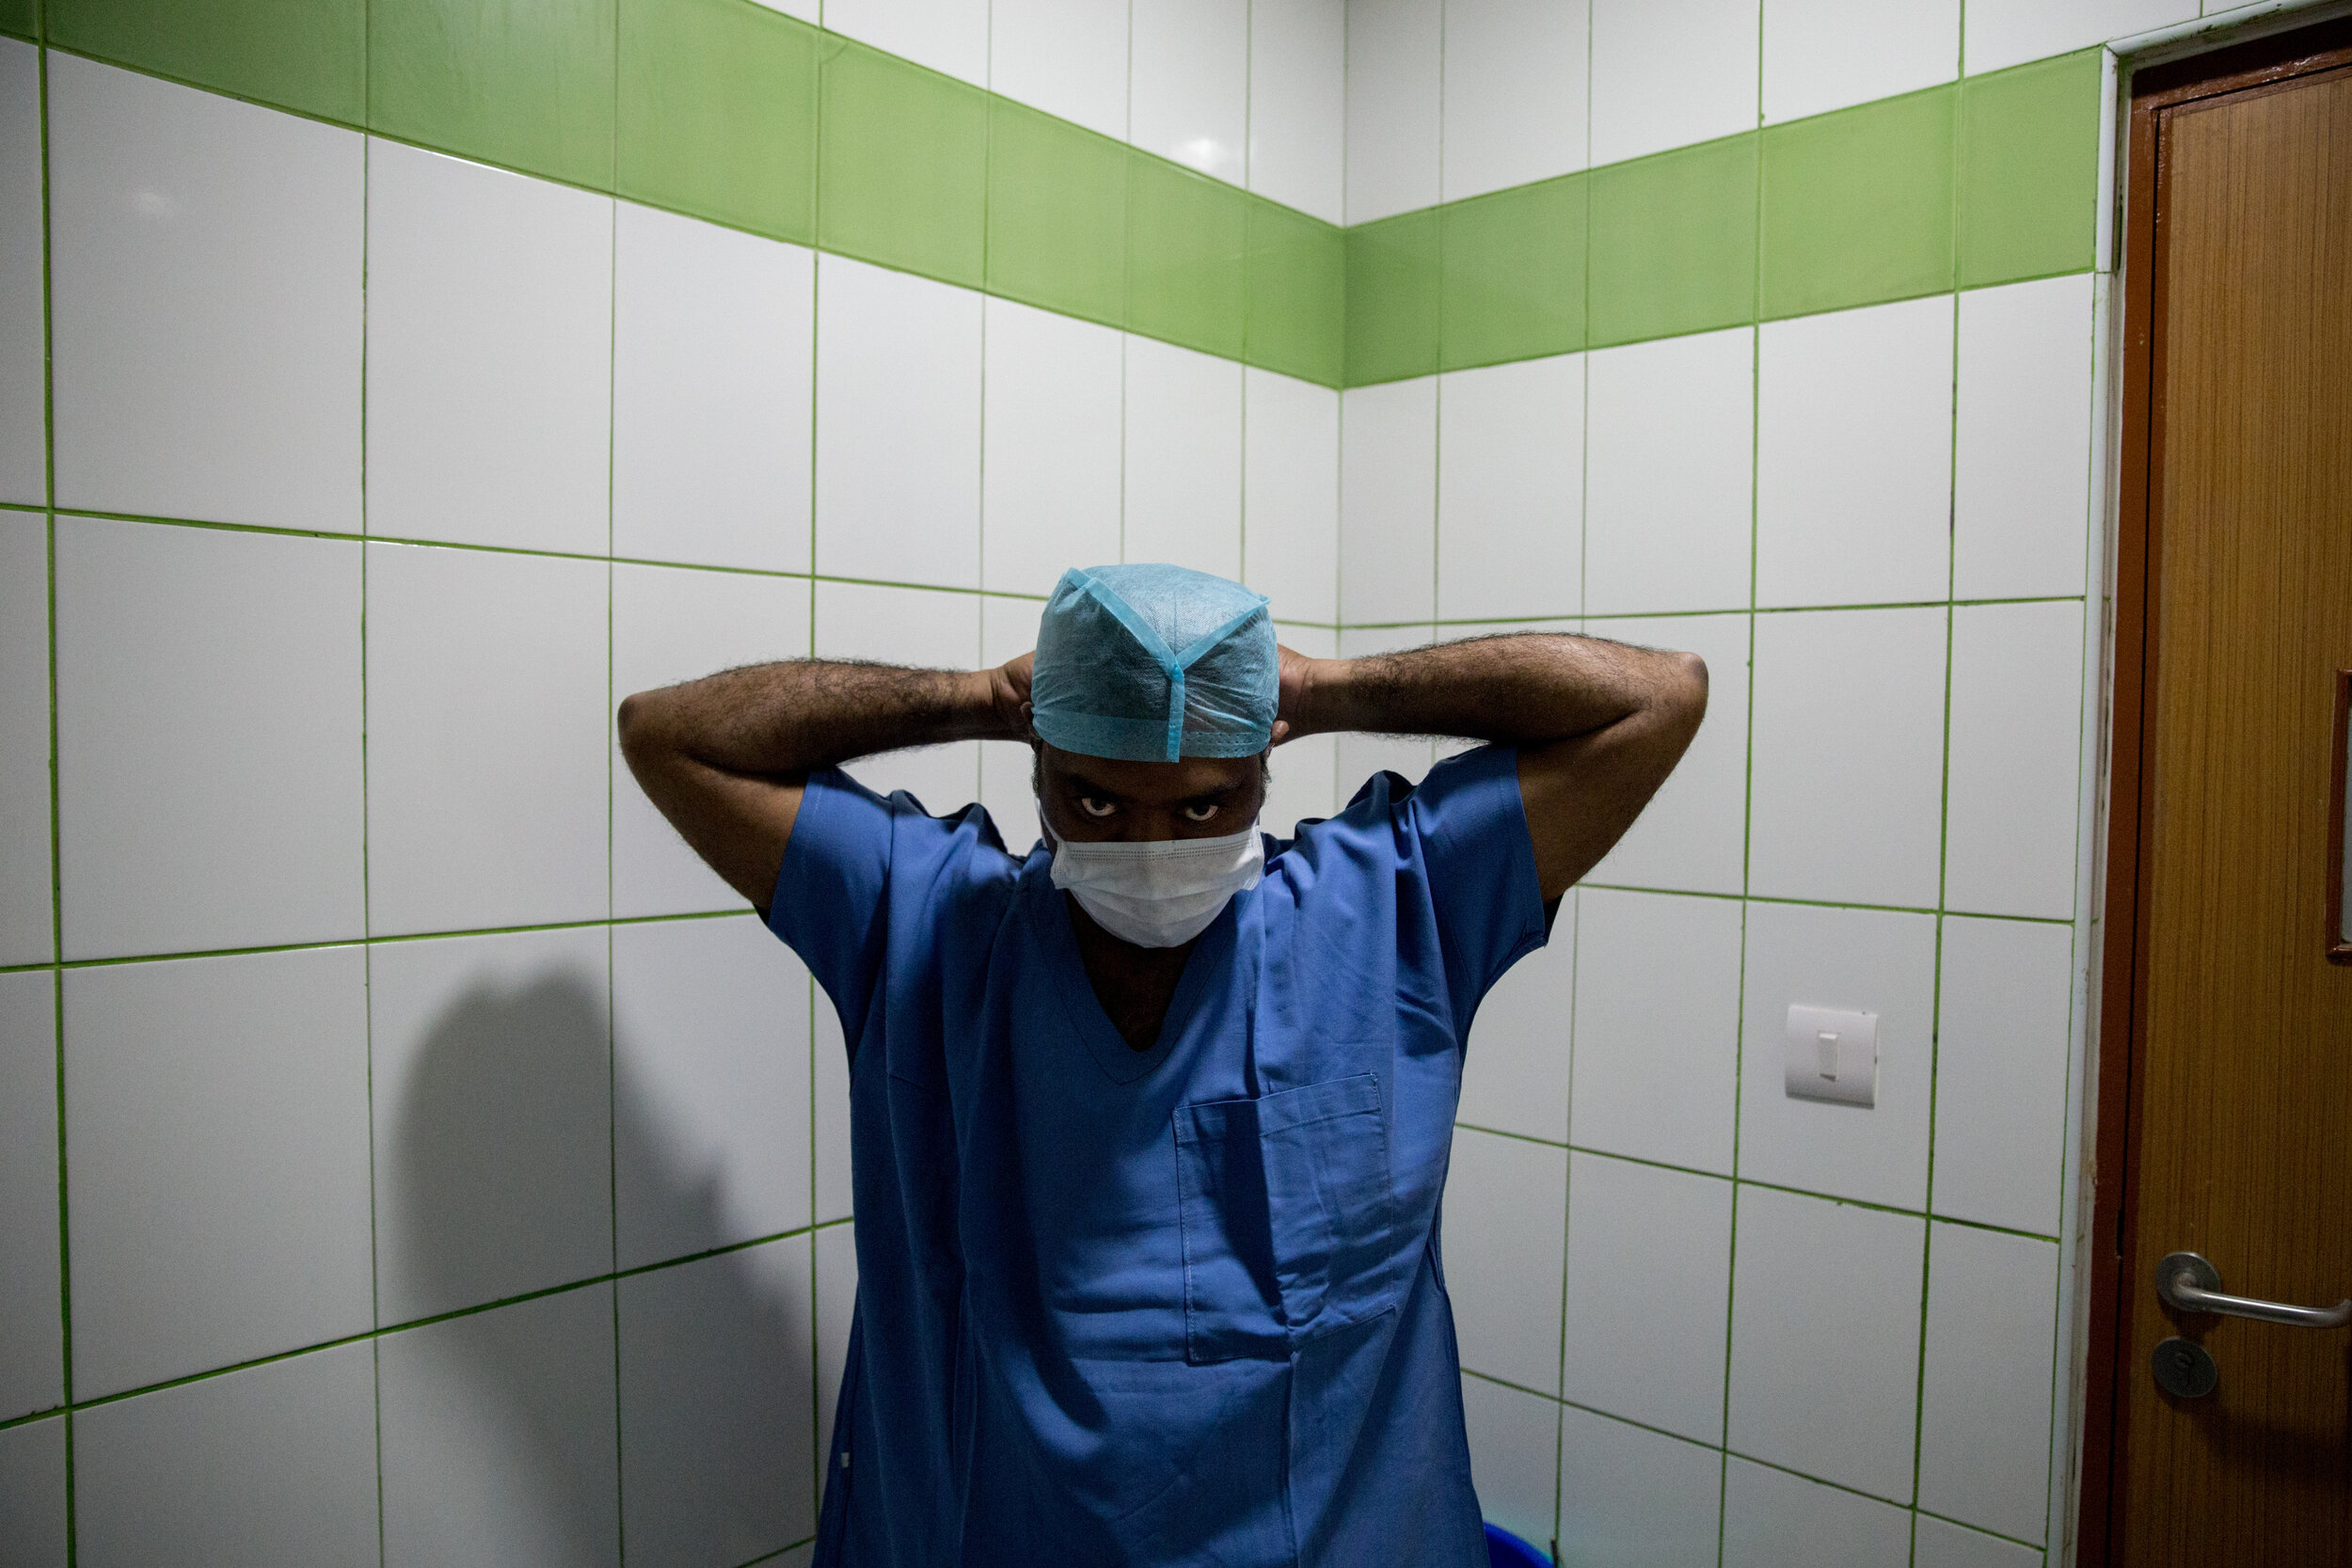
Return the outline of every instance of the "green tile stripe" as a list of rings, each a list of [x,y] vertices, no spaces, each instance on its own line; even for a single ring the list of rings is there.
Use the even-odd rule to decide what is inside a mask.
[[[51,0],[47,34],[53,45],[268,105],[1006,297],[1335,387],[1343,373],[1344,241],[1337,227],[962,82],[744,0]],[[0,28],[37,29],[36,0],[0,0]]]
[[[1359,385],[2087,270],[2095,263],[2102,55],[2098,48],[1359,226],[1346,230],[1346,385]]]

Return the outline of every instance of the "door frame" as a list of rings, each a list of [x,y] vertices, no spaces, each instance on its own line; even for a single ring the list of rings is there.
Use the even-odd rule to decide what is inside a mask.
[[[2125,1455],[2122,1399],[2128,1305],[2144,1274],[2132,1239],[2141,1121],[2134,1113],[2145,1048],[2146,885],[2140,872],[2153,826],[2146,806],[2146,701],[2155,651],[2162,415],[2153,396],[2164,368],[2154,327],[2165,301],[2155,268],[2156,129],[2164,108],[2352,64],[2352,18],[2340,17],[2130,71],[2119,94],[2123,105],[2121,231],[2122,365],[2116,450],[2106,831],[2096,998],[2095,1132],[2091,1215],[2081,1255],[2089,1284],[2074,1560],[2083,1568],[2110,1563]]]

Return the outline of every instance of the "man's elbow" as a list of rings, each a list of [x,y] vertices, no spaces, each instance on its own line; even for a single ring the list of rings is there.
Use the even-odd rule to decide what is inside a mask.
[[[1708,673],[1705,660],[1695,653],[1680,652],[1668,655],[1658,703],[1672,725],[1687,738],[1695,733],[1706,715],[1708,694]]]
[[[643,759],[654,746],[659,705],[658,692],[639,691],[625,697],[620,704],[616,715],[616,734],[624,757],[634,763]]]

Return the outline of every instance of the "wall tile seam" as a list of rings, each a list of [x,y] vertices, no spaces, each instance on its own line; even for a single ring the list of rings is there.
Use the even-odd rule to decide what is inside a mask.
[[[374,139],[431,152],[618,202],[626,202],[763,240],[902,274],[986,297],[992,297],[1176,346],[1335,390],[1343,389],[1344,378],[1322,381],[1259,357],[1247,341],[1241,354],[1231,354],[1159,335],[1129,324],[1122,305],[1121,319],[1112,321],[981,284],[973,284],[822,244],[813,233],[807,240],[787,238],[704,212],[668,205],[624,193],[613,184],[588,183],[500,161],[492,157],[377,129],[178,76],[160,70],[50,42],[38,45],[46,53],[54,52],[225,99]],[[1344,228],[1252,190],[1166,158],[1121,139],[1113,139],[1133,157],[1148,160],[1181,177],[1190,177],[1210,182],[1244,203],[1262,202],[1300,223],[1312,225],[1335,237],[1327,243],[1343,244]],[[1097,136],[1102,135],[1001,94],[961,81],[838,34],[825,34],[971,90],[995,99],[1053,120],[1058,125]],[[1249,293],[1248,276],[1255,270],[1251,250],[1246,242],[1239,261],[1245,303]],[[1343,253],[1334,286],[1343,286]],[[983,177],[982,211],[989,207]],[[1335,357],[1343,356],[1343,344],[1332,349]],[[822,159],[821,148],[812,150],[812,159]]]
[[[2085,601],[2082,594],[2006,597],[1955,598],[1809,603],[1786,605],[1732,605],[1720,608],[1600,611],[1563,611],[1555,613],[1430,620],[1422,618],[1389,621],[1341,622],[1335,629],[1343,631],[1395,630],[1426,627],[1462,629],[1532,627],[1565,621],[1598,622],[1673,620],[1831,613],[1835,612],[1958,609],[2042,604],[2078,604]]]
[[[1456,1118],[1455,1128],[1585,1157],[1607,1160],[1725,1184],[1734,1188],[1750,1188],[1813,1199],[1836,1205],[2055,1245],[2062,1244],[2059,1236],[1975,1219],[1932,1208],[1912,1209],[1724,1171],[1679,1164],[1568,1140],[1556,1140]]]
[[[1705,1441],[1598,1406],[1536,1388],[1466,1366],[1461,1369],[1465,1376],[1566,1409],[1572,1409],[1675,1441],[1691,1448],[1731,1457],[1889,1507],[1963,1528],[2039,1551],[2043,1543],[2030,1541],[1926,1508],[1915,1502],[1899,1501],[1750,1453],[1731,1445]]]
[[[0,1422],[1,1430],[63,1415],[72,1415],[317,1354],[382,1339],[506,1308],[667,1271],[775,1243],[814,1237],[819,1232],[851,1224],[851,1216],[843,1216],[651,1262],[614,1270],[459,1308],[374,1327],[123,1390],[56,1405]]]
[[[465,541],[313,530],[192,517],[99,511],[84,508],[13,507],[0,502],[0,510],[45,511],[57,517],[119,522],[325,542],[465,551],[470,553],[687,572],[933,594],[946,594],[1043,605],[1049,594],[1008,588],[865,578],[779,568],[751,567],[651,557],[615,556]],[[1336,623],[1277,615],[1276,626],[1333,632],[1343,629]]]

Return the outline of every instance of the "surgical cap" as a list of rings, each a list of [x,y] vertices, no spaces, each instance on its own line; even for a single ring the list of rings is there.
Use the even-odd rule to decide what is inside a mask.
[[[1128,564],[1066,571],[1044,609],[1038,638],[1032,685],[1033,722],[1040,736],[1060,750],[1135,762],[1255,755],[1269,746],[1279,699],[1279,655],[1266,598],[1236,582],[1170,564]]]

